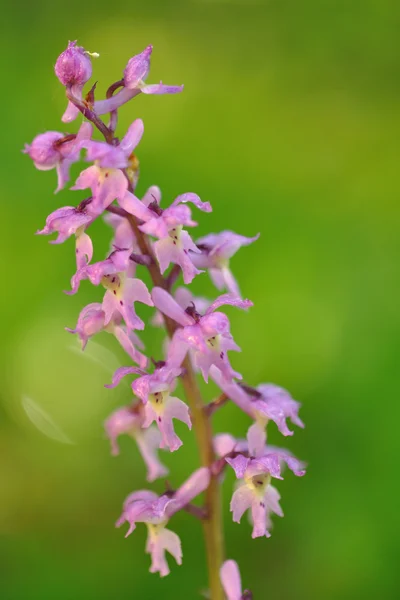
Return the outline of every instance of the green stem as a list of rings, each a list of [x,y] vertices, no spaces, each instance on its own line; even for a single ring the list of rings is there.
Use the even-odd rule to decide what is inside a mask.
[[[205,493],[205,506],[208,518],[203,521],[203,527],[205,540],[211,600],[224,600],[224,594],[221,586],[219,573],[224,557],[223,527],[221,506],[220,489],[217,477],[212,476],[209,486]],[[205,409],[189,358],[185,358],[183,366],[186,370],[183,380],[183,384],[193,418],[193,424],[198,444],[201,462],[203,466],[210,467],[215,460],[215,456],[212,441],[212,432],[210,420]]]

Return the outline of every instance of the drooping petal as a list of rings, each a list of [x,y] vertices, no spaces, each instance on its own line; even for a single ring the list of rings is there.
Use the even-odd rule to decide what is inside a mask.
[[[254,498],[252,503],[251,510],[253,524],[252,539],[265,536],[270,538],[270,534],[268,530],[267,507],[264,499],[258,499]]]
[[[91,260],[93,256],[93,246],[91,238],[86,233],[82,232],[76,239],[76,256],[77,270],[81,269],[88,264]]]
[[[224,286],[228,291],[228,292],[236,296],[240,297],[241,295],[239,286],[236,279],[229,267],[225,267],[220,270],[220,272],[223,283],[222,287],[218,287],[216,284],[216,278],[215,273],[218,271],[215,269],[210,269],[210,274],[211,278],[218,289],[222,289]]]
[[[277,489],[273,485],[268,485],[266,491],[265,496],[265,500],[268,507],[270,511],[274,512],[277,516],[283,517],[284,515],[281,507],[279,501],[281,497]]]
[[[129,278],[125,280],[124,289],[124,297],[127,302],[140,302],[145,304],[149,306],[154,306],[152,298],[145,283],[139,279],[133,279]]]
[[[62,122],[67,123],[74,121],[78,116],[80,113],[80,111],[72,102],[68,101],[67,106],[67,107],[61,118]],[[74,96],[76,97],[80,96],[79,100],[82,96],[81,90],[79,94],[75,91]],[[79,87],[81,88],[81,86],[75,86],[74,85],[75,89]]]
[[[223,290],[226,284],[224,275],[222,269],[209,267],[209,273],[212,281],[215,286],[218,290]],[[196,265],[204,268],[208,266],[208,259],[207,255],[203,254],[200,257],[196,256],[194,260]],[[232,292],[236,296],[240,297],[240,293]]]
[[[117,439],[120,435],[132,433],[135,429],[140,428],[140,423],[141,419],[140,414],[129,406],[118,409],[111,414],[104,423],[106,434],[111,443],[111,452],[114,456],[119,454],[119,448],[117,443]]]
[[[82,343],[82,351],[86,346],[87,342],[90,337],[99,332],[104,328],[104,314],[100,303],[92,303],[83,308],[78,318],[77,324],[75,329],[65,328],[69,332],[78,335]]]
[[[253,417],[254,415],[253,405],[249,397],[244,391],[236,382],[227,380],[223,375],[220,370],[213,366],[209,370],[209,375],[225,394],[246,413]]]
[[[57,193],[62,190],[70,179],[69,172],[70,174],[70,168],[73,162],[67,159],[64,159],[59,162],[56,167],[57,177],[57,187],[54,193]]]
[[[230,505],[230,509],[232,513],[232,518],[234,522],[239,523],[244,513],[251,507],[253,500],[254,494],[245,483],[235,490],[232,497]]]
[[[152,528],[149,527],[149,535],[146,546],[146,552],[151,554],[152,561],[150,569],[151,573],[159,572],[161,577],[168,575],[170,571],[165,556],[165,551],[168,551],[175,559],[179,566],[182,562],[182,558],[181,543],[179,537],[173,532],[165,528],[158,530],[158,529],[153,533]]]
[[[122,327],[115,326],[113,331],[114,335],[121,345],[125,351],[131,358],[134,362],[138,364],[141,369],[145,369],[148,365],[148,361],[147,357],[137,350],[132,342],[130,336],[126,333]]]
[[[139,143],[143,135],[144,131],[144,125],[142,119],[136,119],[130,126],[126,134],[120,143],[119,147],[125,154],[128,157]]]
[[[169,470],[158,460],[158,450],[160,446],[161,439],[161,435],[158,429],[154,425],[148,428],[137,432],[135,437],[137,444],[147,468],[147,481],[152,482],[167,475]]]
[[[175,419],[179,420],[187,425],[190,430],[192,426],[188,405],[178,398],[171,396],[169,396],[165,409],[165,415],[167,419]]]

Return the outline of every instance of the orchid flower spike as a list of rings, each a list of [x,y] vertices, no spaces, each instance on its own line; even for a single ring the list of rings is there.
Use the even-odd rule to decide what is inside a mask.
[[[242,375],[231,367],[228,351],[241,351],[232,336],[228,317],[218,309],[223,306],[234,306],[246,311],[253,302],[241,298],[239,286],[230,268],[230,260],[241,247],[251,245],[260,236],[246,237],[228,230],[203,236],[195,242],[188,231],[198,225],[192,216],[193,206],[203,213],[212,212],[211,205],[192,192],[179,195],[165,209],[161,203],[161,190],[153,184],[140,199],[135,194],[139,173],[139,160],[135,153],[145,130],[141,118],[133,121],[125,134],[117,132],[118,108],[139,94],[154,95],[179,93],[184,87],[148,83],[152,45],[128,61],[122,77],[107,87],[106,99],[99,101],[95,95],[96,83],[83,98],[83,88],[92,76],[91,54],[72,40],[56,61],[54,73],[63,86],[69,102],[61,121],[71,122],[79,115],[85,120],[76,133],[49,131],[38,135],[24,149],[38,170],[56,170],[58,181],[56,192],[66,187],[72,166],[80,160],[82,151],[86,163],[71,190],[90,190],[90,194],[76,206],[57,207],[48,217],[39,235],[56,235],[49,243],[58,245],[73,237],[76,267],[68,294],[76,294],[82,280],[105,289],[101,302],[91,302],[80,311],[75,328],[66,330],[78,337],[83,351],[92,336],[104,331],[113,335],[130,359],[128,365],[117,369],[108,388],[114,388],[127,375],[133,375],[130,385],[135,401],[112,412],[103,424],[113,455],[119,455],[120,436],[128,436],[134,440],[145,465],[147,481],[151,482],[168,475],[168,469],[159,459],[159,449],[175,452],[183,443],[175,430],[177,420],[192,428],[192,417],[203,466],[197,469],[176,490],[167,481],[162,496],[148,490],[135,491],[126,498],[117,526],[128,524],[128,537],[140,522],[147,526],[146,552],[151,556],[150,571],[164,576],[169,573],[168,552],[180,566],[182,562],[181,540],[167,526],[173,515],[182,510],[204,521],[210,570],[210,596],[219,598],[224,591],[226,600],[252,600],[251,591],[243,591],[238,565],[232,559],[220,564],[223,550],[217,515],[218,487],[222,485],[229,464],[238,479],[230,506],[234,521],[238,523],[245,512],[251,513],[254,537],[269,537],[272,525],[271,514],[283,516],[279,493],[271,484],[272,478],[281,479],[285,466],[298,476],[305,474],[305,465],[288,451],[267,444],[267,427],[271,420],[285,437],[293,434],[289,424],[305,427],[299,416],[300,404],[285,390],[272,383],[251,387],[243,382]],[[235,437],[229,432],[213,435],[212,416],[230,400],[251,418],[251,423],[245,439]],[[148,321],[165,329],[163,352],[158,361],[145,357],[143,344],[136,331],[145,329],[145,322],[136,312],[135,301],[155,308]],[[217,289],[226,292],[211,301],[176,283],[181,274],[184,284],[188,286],[205,269]],[[104,220],[113,229],[105,260],[94,259],[96,229]],[[200,373],[207,384],[210,377],[222,392],[215,400],[203,396],[196,380]],[[197,506],[191,502],[204,492],[204,506]],[[93,139],[93,125],[104,140]],[[180,380],[188,402],[181,400]]]

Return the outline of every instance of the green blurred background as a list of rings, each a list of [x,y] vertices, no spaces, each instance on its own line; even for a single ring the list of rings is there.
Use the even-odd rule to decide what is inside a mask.
[[[53,74],[53,64],[71,38],[102,55],[93,65],[100,92],[120,76],[127,59],[150,43],[155,44],[150,82],[185,83],[185,93],[171,97],[139,97],[121,110],[120,132],[137,116],[145,120],[145,135],[139,149],[142,172],[138,193],[154,182],[162,187],[165,203],[184,191],[196,191],[215,208],[211,215],[198,214],[201,234],[228,228],[246,235],[262,234],[257,244],[241,250],[232,262],[244,294],[256,303],[248,315],[229,310],[234,335],[244,351],[231,359],[250,384],[271,381],[286,386],[301,403],[306,429],[282,440],[272,424],[270,440],[286,445],[309,462],[309,474],[300,481],[289,474],[279,485],[286,518],[276,519],[272,538],[252,541],[249,523],[233,524],[227,507],[234,480],[230,473],[223,485],[227,555],[239,561],[245,586],[252,588],[256,600],[399,598],[398,556],[398,445],[399,256],[398,157],[400,128],[399,103],[399,3],[386,0],[239,0],[53,2],[41,0],[6,5],[3,11],[3,32],[0,40],[3,81],[2,167],[2,233],[0,244],[3,265],[0,430],[0,596],[6,600],[79,600],[196,598],[206,585],[201,527],[186,514],[175,517],[172,527],[183,539],[184,563],[163,580],[148,573],[149,559],[144,553],[145,528],[140,526],[128,540],[114,526],[126,494],[146,485],[144,469],[133,441],[121,439],[122,455],[111,458],[101,423],[113,409],[131,399],[128,383],[111,392],[102,388],[116,366],[128,363],[110,335],[98,336],[82,356],[64,326],[74,326],[80,308],[101,298],[101,290],[84,284],[77,297],[64,296],[74,265],[73,242],[54,247],[33,234],[56,207],[80,202],[85,193],[64,191],[54,197],[55,172],[39,173],[19,150],[40,131],[63,129],[59,119],[66,105],[62,88]],[[170,483],[176,487],[198,463],[193,437],[177,424],[186,449],[162,457],[171,468]],[[215,418],[216,430],[243,435],[250,421],[234,407],[225,407]],[[93,228],[97,259],[103,259],[111,232],[98,222]],[[150,354],[158,356],[161,332],[148,329],[144,336]],[[215,294],[205,274],[193,282],[196,293]]]

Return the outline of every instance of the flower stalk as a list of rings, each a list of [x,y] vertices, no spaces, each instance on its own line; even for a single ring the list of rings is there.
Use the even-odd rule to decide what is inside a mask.
[[[304,475],[305,466],[288,451],[267,445],[267,426],[272,420],[284,436],[293,435],[287,424],[288,418],[300,428],[304,426],[298,415],[300,405],[283,389],[273,384],[248,385],[229,363],[228,352],[240,350],[231,333],[229,318],[218,309],[227,305],[246,310],[252,306],[252,301],[242,299],[239,286],[230,268],[230,260],[239,249],[256,241],[259,236],[247,237],[229,231],[209,234],[195,242],[186,229],[197,227],[188,204],[207,214],[212,211],[211,205],[192,192],[181,194],[166,208],[161,207],[161,190],[153,185],[140,200],[135,194],[139,176],[139,162],[135,153],[144,131],[142,119],[134,120],[123,138],[115,137],[119,108],[139,94],[174,94],[183,91],[183,86],[145,83],[150,67],[151,46],[129,60],[122,78],[109,86],[104,100],[96,101],[94,84],[83,100],[83,88],[92,75],[91,54],[72,41],[57,60],[54,73],[65,88],[68,104],[61,121],[72,122],[80,113],[86,120],[75,135],[51,131],[39,135],[24,149],[39,170],[57,169],[59,191],[68,183],[70,166],[79,160],[84,149],[89,167],[81,172],[72,190],[90,189],[92,194],[78,205],[59,208],[47,217],[45,227],[36,233],[44,235],[58,233],[53,243],[62,243],[71,237],[75,238],[76,273],[72,276],[70,294],[76,294],[83,280],[105,289],[103,301],[89,304],[81,310],[75,328],[66,330],[78,336],[84,349],[91,337],[102,330],[112,334],[133,364],[117,369],[108,388],[116,387],[124,376],[133,376],[131,403],[114,411],[104,424],[113,455],[119,455],[118,437],[124,433],[134,439],[146,467],[148,483],[166,476],[169,471],[158,456],[161,451],[176,452],[183,443],[174,430],[174,420],[179,420],[195,432],[201,465],[175,491],[169,488],[160,496],[146,489],[128,494],[116,526],[128,525],[127,538],[141,522],[148,528],[146,550],[151,556],[150,572],[165,576],[170,572],[165,553],[171,554],[179,566],[183,562],[180,538],[166,526],[177,511],[183,510],[200,519],[203,525],[211,600],[247,600],[254,597],[249,590],[242,591],[240,573],[235,560],[225,561],[221,496],[222,472],[230,465],[239,481],[230,504],[234,522],[239,522],[246,511],[252,513],[253,537],[269,537],[273,514],[283,517],[279,492],[271,485],[272,478],[279,479],[285,466],[297,476]],[[211,419],[214,412],[229,402],[236,404],[252,421],[245,439],[237,439],[228,433],[213,434]],[[159,360],[146,357],[144,344],[138,334],[146,325],[136,311],[136,304],[146,304],[157,309],[148,325],[164,327],[167,334],[163,358]],[[113,228],[112,248],[104,260],[93,262],[94,247],[87,231],[94,220],[102,217]],[[204,270],[208,271],[216,288],[224,292],[212,301],[202,297],[194,297],[187,286]],[[214,401],[207,403],[201,396],[198,380],[199,375],[208,383],[210,377],[222,392]],[[152,283],[151,291],[135,272],[148,268]],[[186,402],[173,395],[178,381],[182,381]],[[204,492],[204,505],[200,508],[191,501]],[[103,135],[104,141],[93,140],[93,126]],[[108,125],[99,117],[107,112],[110,116]],[[185,286],[175,287],[181,276]]]

